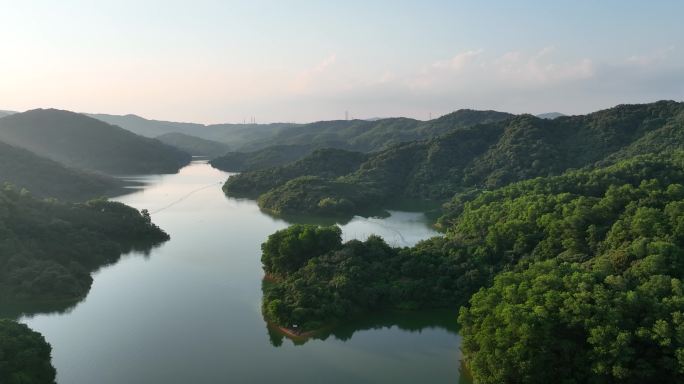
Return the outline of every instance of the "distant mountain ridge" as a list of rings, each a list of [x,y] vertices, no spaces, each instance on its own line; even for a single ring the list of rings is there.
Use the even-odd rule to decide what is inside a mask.
[[[168,121],[151,120],[132,114],[122,115],[118,115],[94,113],[86,113],[85,115],[125,129],[142,136],[153,138],[164,134],[176,132],[184,133],[206,127],[204,125],[195,123],[172,122]]]
[[[257,124],[216,124],[208,125],[193,123],[184,123],[146,119],[136,115],[87,114],[91,117],[120,127],[142,136],[152,138],[171,133],[178,133],[227,144],[231,150],[237,150],[250,143],[270,136],[280,129],[294,125],[289,123]]]
[[[519,180],[559,174],[568,169],[589,166],[602,162],[609,163],[641,154],[684,148],[684,103],[662,101],[657,103],[638,105],[623,105],[586,115],[550,120],[527,115],[516,116],[506,120],[457,129],[436,138],[399,144],[373,154],[353,172],[329,178],[290,169],[277,168],[245,173],[231,177],[223,188],[230,195],[260,194],[259,203],[262,208],[277,213],[327,213],[339,211],[352,212],[384,204],[395,198],[407,198],[443,201],[457,193],[473,189],[486,189],[499,187]],[[246,191],[245,185],[270,186],[268,190],[256,188],[251,191]],[[295,178],[282,177],[283,173],[299,175]],[[336,164],[328,163],[328,167],[334,168]],[[311,202],[303,206],[302,201]]]
[[[463,109],[427,122],[406,118],[383,118],[364,120],[341,120],[321,121],[304,124],[288,123],[253,124],[214,124],[210,125],[153,120],[134,115],[88,114],[86,115],[108,123],[119,126],[134,133],[152,138],[169,133],[180,133],[208,140],[222,142],[229,145],[232,151],[253,151],[273,145],[313,145],[318,148],[320,143],[326,144],[337,143],[341,146],[353,147],[362,151],[375,150],[393,143],[425,138],[424,133],[436,134],[448,119],[462,120],[466,125],[471,123],[466,120],[470,118],[484,122],[498,120],[512,116],[508,113],[493,111],[478,111]],[[366,143],[369,138],[372,142]]]
[[[247,148],[255,148],[249,154],[247,149],[237,153],[231,153],[212,162],[214,166],[225,171],[238,171],[263,169],[269,166],[280,165],[261,160],[266,152],[270,154],[270,158],[281,158],[294,161],[299,159],[316,149],[327,148],[334,148],[364,152],[373,152],[382,150],[396,144],[426,139],[438,136],[454,129],[465,128],[476,124],[496,122],[512,117],[512,114],[488,110],[482,111],[463,109],[426,122],[407,118],[388,118],[371,121],[363,120],[349,120],[324,121],[283,128],[271,137],[251,143]],[[302,150],[297,158],[292,149],[298,147]],[[251,167],[244,167],[248,162]]]
[[[156,140],[140,136],[116,126],[73,112],[51,109],[37,109],[0,118],[0,140],[8,144],[24,148],[43,157],[49,158],[70,167],[112,174],[174,173],[190,161],[190,155]]]

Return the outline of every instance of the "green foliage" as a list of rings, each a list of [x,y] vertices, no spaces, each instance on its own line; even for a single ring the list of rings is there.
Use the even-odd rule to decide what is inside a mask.
[[[288,181],[303,176],[312,176],[328,180],[351,172],[356,169],[367,159],[368,155],[339,149],[320,149],[305,158],[291,164],[273,168],[231,176],[222,188],[226,194],[233,196],[257,196],[284,184]],[[278,211],[277,207],[269,207],[273,211]],[[319,198],[314,204],[318,204]]]
[[[262,263],[267,274],[274,276],[286,276],[296,271],[312,258],[341,247],[341,229],[335,226],[323,227],[312,225],[293,225],[285,229],[276,232],[269,236],[267,241],[262,246]]]
[[[132,248],[146,248],[168,239],[168,235],[152,223],[149,216],[123,204],[101,200],[95,200],[79,204],[66,204],[51,200],[37,200],[24,190],[20,191],[9,186],[0,192],[0,300],[27,300],[76,299],[86,294],[92,282],[90,272],[108,263],[116,261],[120,254]]]
[[[20,147],[71,167],[113,174],[152,173],[173,173],[190,161],[190,155],[155,140],[139,136],[123,129],[77,113],[58,110],[33,110],[27,112],[14,114],[0,119],[0,140],[11,145]]]
[[[4,384],[54,384],[56,372],[51,363],[51,347],[40,334],[30,329],[25,325],[6,319],[0,319],[0,382]]]
[[[367,191],[360,191],[348,184],[329,180],[315,176],[303,176],[289,181],[285,184],[260,196],[258,200],[259,206],[271,213],[280,215],[297,214],[304,212],[322,215],[344,215],[351,211],[357,211],[364,207],[359,207],[352,201],[360,201],[367,202],[371,200],[370,196],[362,196],[358,193],[363,193]]]
[[[39,197],[50,197],[70,201],[81,201],[100,196],[123,192],[122,183],[116,179],[100,175],[93,174],[71,169],[51,160],[40,157],[26,150],[8,145],[0,142],[0,185],[8,183],[27,189]]]
[[[684,265],[681,219],[684,205],[684,155],[643,156],[594,171],[577,171],[558,177],[531,180],[483,194],[454,208],[460,213],[448,219],[449,236],[462,244],[469,244],[473,256],[489,268],[488,281],[499,271],[514,270],[495,277],[493,286],[473,295],[470,308],[461,309],[460,321],[464,338],[463,348],[477,382],[488,383],[510,382],[543,383],[563,378],[566,382],[639,382],[650,381],[677,382],[683,379],[684,366],[678,361],[684,350],[684,337],[677,335],[684,309],[684,297],[680,288]]]
[[[296,325],[305,330],[315,329],[327,324],[342,321],[364,313],[390,309],[411,309],[452,306],[462,301],[452,294],[474,276],[463,276],[458,265],[459,258],[465,256],[458,252],[449,252],[447,240],[437,238],[419,244],[414,248],[398,249],[390,247],[380,237],[372,236],[364,242],[354,240],[332,250],[319,253],[314,257],[309,255],[304,264],[264,286],[263,310],[266,317],[282,325],[289,326]]]

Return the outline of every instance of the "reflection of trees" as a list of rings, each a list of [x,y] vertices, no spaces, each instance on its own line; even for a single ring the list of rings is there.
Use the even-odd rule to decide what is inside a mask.
[[[83,301],[87,297],[87,293],[77,298],[58,300],[20,300],[0,301],[0,318],[18,319],[23,316],[32,316],[40,314],[67,314],[73,311],[79,303]],[[115,264],[120,260],[123,255],[141,256],[148,260],[153,250],[161,246],[164,242],[146,242],[142,241],[122,245],[121,253],[116,258],[107,260],[93,268],[93,272]]]
[[[432,310],[430,311],[388,311],[369,315],[319,330],[308,337],[294,338],[287,336],[274,325],[267,323],[267,331],[272,345],[278,347],[282,345],[285,337],[291,338],[294,345],[304,345],[309,339],[326,340],[331,337],[343,341],[350,340],[357,331],[387,329],[395,327],[401,330],[411,332],[420,332],[427,329],[442,329],[453,334],[458,334],[458,328],[456,320],[457,315],[454,311],[440,310]]]
[[[305,345],[309,340],[314,339],[324,341],[331,337],[343,341],[350,340],[356,332],[361,331],[387,329],[395,327],[403,331],[414,332],[421,332],[428,329],[441,329],[453,334],[458,334],[457,315],[456,311],[440,310],[430,311],[390,311],[368,315],[354,320],[318,331],[309,337],[293,338],[287,336],[273,324],[266,322],[266,327],[270,342],[276,348],[283,345],[285,338],[289,338],[295,346]],[[454,363],[459,365],[458,384],[472,384],[473,380],[465,363],[463,360]]]

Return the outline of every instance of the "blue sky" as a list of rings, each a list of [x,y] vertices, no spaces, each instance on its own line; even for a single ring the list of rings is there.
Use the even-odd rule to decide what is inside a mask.
[[[0,29],[0,109],[24,110],[41,107],[122,114],[131,113],[158,119],[204,122],[237,122],[255,115],[258,121],[305,121],[342,118],[346,109],[353,117],[408,116],[423,119],[463,108],[494,109],[519,113],[557,111],[568,113],[583,113],[623,103],[646,102],[661,99],[684,100],[684,1],[344,1],[20,1],[0,1],[2,21]]]

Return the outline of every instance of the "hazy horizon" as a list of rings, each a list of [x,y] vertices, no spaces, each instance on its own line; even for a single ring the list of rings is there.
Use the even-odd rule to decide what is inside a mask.
[[[346,113],[360,119],[401,116],[425,120],[463,108],[537,114],[551,112],[581,114],[626,103],[643,103],[663,99],[684,100],[684,37],[679,32],[684,3],[672,1],[553,2],[526,1],[514,4],[498,1],[486,4],[446,1],[396,3],[388,1],[360,2],[354,1],[339,5],[305,1],[281,2],[195,1],[192,6],[176,1],[139,3],[129,1],[91,3],[80,0],[55,3],[44,1],[2,3],[4,19],[0,29],[3,58],[0,62],[0,108],[11,110],[54,108],[90,113],[133,114],[155,120],[204,123],[240,123],[255,118],[257,123],[314,121],[344,119]]]

